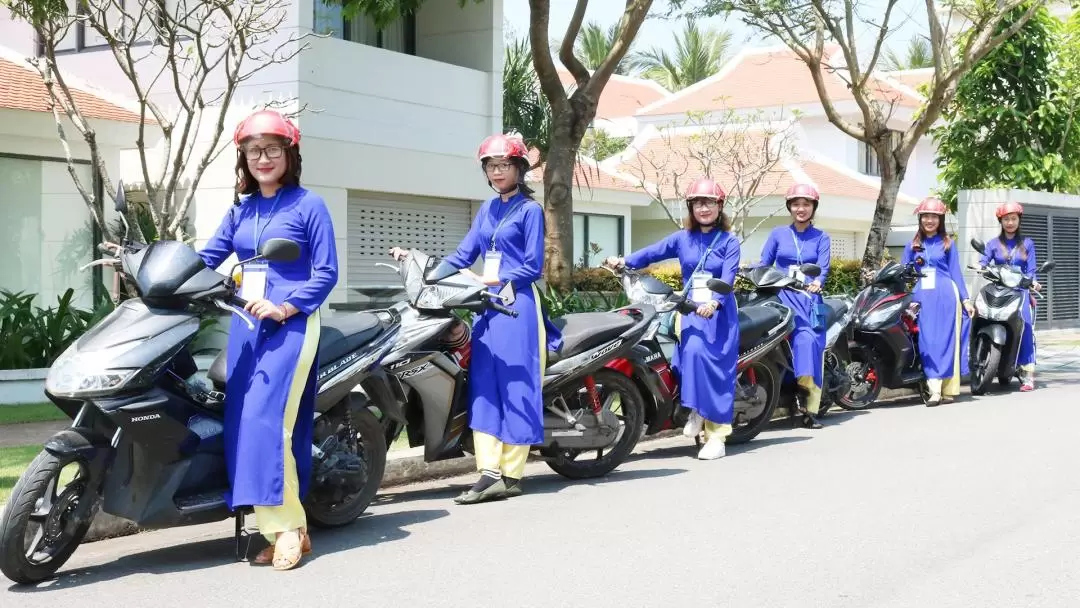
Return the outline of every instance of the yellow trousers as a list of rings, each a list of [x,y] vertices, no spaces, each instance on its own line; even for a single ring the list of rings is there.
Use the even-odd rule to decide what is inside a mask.
[[[515,479],[522,479],[531,445],[512,445],[504,443],[494,436],[486,433],[473,431],[473,439],[478,471],[488,470],[495,471],[500,471],[503,476]]]
[[[321,327],[319,314],[317,311],[308,317],[305,332],[305,338],[289,390],[285,410],[283,429],[284,471],[283,504],[276,506],[254,506],[257,528],[269,542],[273,543],[279,533],[306,527],[306,515],[299,496],[300,487],[297,472],[296,462],[292,452],[292,435],[304,389],[317,353]]]
[[[706,442],[713,436],[728,437],[732,432],[732,425],[716,423],[706,420],[704,424],[704,435]]]
[[[808,412],[812,415],[817,415],[819,411],[822,392],[821,388],[816,385],[812,376],[799,376],[796,383],[801,387],[807,390],[808,394],[806,398],[805,405]]]

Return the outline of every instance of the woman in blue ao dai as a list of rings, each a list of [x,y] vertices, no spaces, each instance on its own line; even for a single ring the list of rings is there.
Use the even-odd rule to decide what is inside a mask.
[[[789,226],[778,226],[772,230],[763,248],[761,265],[775,265],[805,285],[805,291],[786,289],[779,292],[779,299],[794,313],[795,327],[791,340],[795,381],[806,393],[802,422],[804,427],[814,429],[823,427],[816,417],[819,410],[822,390],[826,328],[815,326],[815,311],[822,303],[821,291],[830,270],[831,242],[829,235],[812,224],[819,202],[818,190],[809,184],[795,184],[787,192],[787,206],[793,221]],[[804,264],[815,264],[821,267],[821,274],[814,278],[805,277],[799,269]]]
[[[693,182],[686,192],[688,214],[684,221],[685,228],[622,259],[609,257],[607,263],[613,266],[624,265],[637,269],[671,258],[679,259],[686,296],[698,307],[695,313],[677,316],[677,333],[679,340],[673,363],[680,380],[681,404],[692,411],[683,434],[694,438],[704,430],[706,440],[698,455],[698,459],[711,460],[725,456],[725,440],[732,430],[734,394],[736,381],[739,343],[738,310],[733,294],[721,295],[710,291],[706,285],[709,279],[718,278],[733,286],[740,258],[740,242],[730,231],[730,221],[723,213],[724,191],[708,177]]]
[[[905,246],[902,263],[907,264],[915,262],[924,276],[920,278],[913,293],[913,299],[920,304],[918,346],[929,395],[927,406],[937,406],[945,399],[951,400],[959,394],[962,350],[962,317],[965,308],[970,316],[973,309],[961,271],[957,248],[945,229],[946,206],[939,199],[931,197],[923,200],[916,209],[919,219],[919,230],[913,240]]]
[[[225,422],[226,462],[231,488],[227,496],[229,507],[253,506],[258,528],[272,545],[255,557],[255,564],[273,563],[275,570],[292,569],[311,548],[302,501],[307,492],[310,476],[318,345],[320,333],[319,310],[337,281],[338,267],[333,226],[323,199],[298,185],[301,168],[298,128],[275,111],[259,111],[240,123],[233,138],[238,148],[237,164],[239,203],[229,209],[219,228],[200,253],[207,266],[215,269],[234,253],[240,260],[253,258],[268,238],[287,238],[300,244],[301,255],[295,261],[245,265],[239,295],[249,301],[245,309],[259,320],[253,331],[237,316],[231,323],[228,344]]]
[[[1025,276],[1034,278],[1037,269],[1035,246],[1033,240],[1022,235],[1020,229],[1023,212],[1023,208],[1019,203],[1011,202],[997,206],[995,214],[1001,226],[1001,232],[998,238],[988,243],[979,263],[983,268],[991,263],[999,265],[1009,265],[1018,267]],[[1021,310],[1024,326],[1017,355],[1016,365],[1021,371],[1022,384],[1020,390],[1025,392],[1034,390],[1034,375],[1036,359],[1036,346],[1033,326],[1035,315],[1034,301],[1028,290],[1022,290]],[[1041,286],[1036,280],[1031,287],[1037,291],[1041,290]]]
[[[484,139],[477,155],[489,184],[498,194],[483,204],[462,243],[444,261],[458,269],[467,269],[480,259],[483,263],[482,281],[495,293],[511,288],[515,300],[506,306],[519,314],[514,318],[489,309],[474,316],[469,374],[469,417],[479,478],[470,489],[454,499],[457,504],[473,504],[522,494],[522,479],[531,446],[544,443],[542,379],[548,351],[561,347],[561,335],[545,316],[536,283],[542,278],[545,234],[544,211],[524,181],[528,169],[527,150],[521,138],[498,134]],[[397,258],[406,253],[397,247],[390,252]]]

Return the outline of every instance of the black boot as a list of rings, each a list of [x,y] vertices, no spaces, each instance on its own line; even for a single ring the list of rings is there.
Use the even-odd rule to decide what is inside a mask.
[[[802,427],[810,429],[819,429],[823,428],[822,423],[813,415],[808,412],[803,414],[802,423]]]

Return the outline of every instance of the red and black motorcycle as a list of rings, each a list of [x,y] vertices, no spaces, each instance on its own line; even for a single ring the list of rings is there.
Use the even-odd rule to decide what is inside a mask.
[[[696,308],[669,286],[654,277],[623,268],[611,271],[620,277],[627,297],[633,304],[649,304],[659,313],[641,339],[625,357],[610,361],[605,367],[624,373],[638,386],[646,407],[644,434],[649,435],[669,429],[683,427],[691,411],[680,404],[678,375],[669,363],[675,348],[674,316],[676,312],[691,313]],[[788,337],[794,330],[794,314],[787,308],[773,302],[738,310],[740,342],[734,405],[733,431],[727,440],[728,445],[748,442],[764,429],[771,419],[778,403],[784,369],[791,356]],[[730,293],[733,287],[717,279],[709,281],[710,288],[719,293]]]
[[[854,316],[847,332],[848,346],[852,360],[848,370],[851,378],[851,389],[839,399],[844,408],[857,410],[869,407],[877,400],[882,388],[896,389],[903,388],[918,389],[925,403],[929,396],[918,348],[919,331],[918,320],[920,305],[912,299],[912,285],[923,275],[918,269],[925,262],[918,256],[914,263],[902,264],[891,262],[878,271],[868,286],[857,295],[854,304]]]

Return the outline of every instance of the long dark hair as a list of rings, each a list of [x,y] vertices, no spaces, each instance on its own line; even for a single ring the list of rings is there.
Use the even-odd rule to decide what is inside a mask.
[[[688,213],[683,220],[683,228],[689,231],[701,230],[701,225],[694,216],[693,209],[689,202],[687,201]],[[723,202],[720,203],[719,210],[719,226],[723,232],[730,232],[732,227],[731,220],[723,211]]]
[[[938,215],[939,219],[939,225],[935,235],[942,237],[945,251],[949,251],[952,244],[952,240],[945,227],[945,215]],[[913,247],[918,247],[922,245],[923,239],[930,238],[931,235],[926,235],[921,223],[921,214],[919,217],[919,227],[911,243]]]
[[[286,168],[281,180],[281,186],[299,186],[302,169],[302,158],[300,153],[299,146],[289,146],[281,139],[281,145],[285,146],[284,153],[286,160]],[[247,195],[252,194],[259,190],[259,185],[250,170],[242,147],[237,150],[236,172],[237,180],[235,188],[238,195]]]
[[[1026,248],[1024,245],[1024,238],[1019,225],[1015,233],[1015,237],[1017,244],[1016,248],[1019,250],[1020,258],[1023,262],[1027,260],[1027,255]],[[1007,237],[1004,229],[1002,229],[998,239],[1003,256],[1008,255],[1009,252],[1006,246]],[[1006,260],[1007,263],[1011,263],[1011,260]]]

